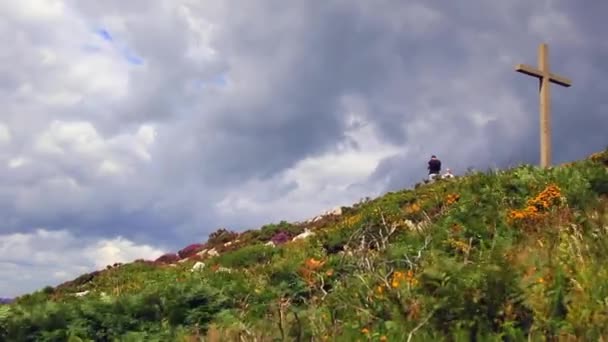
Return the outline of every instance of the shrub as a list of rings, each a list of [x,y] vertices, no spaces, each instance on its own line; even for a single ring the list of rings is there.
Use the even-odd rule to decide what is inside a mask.
[[[155,260],[156,263],[164,263],[168,264],[170,263],[174,263],[180,260],[180,258],[177,254],[173,253],[169,253],[165,254]]]
[[[221,228],[216,231],[210,234],[208,240],[208,244],[214,246],[220,245],[233,240],[237,238],[238,234],[232,231],[230,231],[224,228]]]
[[[202,244],[192,244],[188,246],[179,251],[178,252],[179,258],[184,259],[190,257],[204,249],[204,245]]]
[[[259,244],[247,246],[237,250],[220,255],[217,260],[220,265],[227,267],[248,267],[253,265],[265,263],[270,260],[276,251],[276,249],[272,247]]]
[[[282,231],[273,236],[271,240],[275,245],[280,245],[285,243],[291,240],[292,237],[287,233]]]
[[[300,234],[303,230],[303,228],[289,223],[285,221],[282,221],[278,224],[269,224],[262,227],[258,236],[257,235],[257,239],[262,242],[266,242],[271,240],[273,236],[281,232],[287,233],[290,237]]]

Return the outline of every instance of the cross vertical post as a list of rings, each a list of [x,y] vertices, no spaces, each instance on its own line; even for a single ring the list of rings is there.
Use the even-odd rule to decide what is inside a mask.
[[[549,67],[548,48],[547,44],[543,43],[539,45],[538,54],[538,69],[524,64],[517,64],[516,71],[535,77],[539,78],[540,112],[540,163],[541,167],[545,168],[550,166],[552,157],[551,136],[550,96],[550,82],[555,83],[566,87],[570,87],[572,82],[568,79],[551,73]]]

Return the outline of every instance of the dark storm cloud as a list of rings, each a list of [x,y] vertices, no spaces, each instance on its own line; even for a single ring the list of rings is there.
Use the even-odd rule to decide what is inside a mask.
[[[9,39],[19,29],[27,39],[11,40],[17,48],[3,55],[0,98],[6,110],[3,119],[14,134],[2,163],[22,155],[33,159],[29,164],[16,169],[0,168],[0,211],[11,220],[2,232],[27,231],[39,226],[107,236],[118,234],[149,243],[158,238],[176,245],[201,237],[220,226],[251,227],[265,219],[246,212],[234,217],[218,213],[215,205],[250,181],[274,180],[306,158],[315,158],[344,144],[362,145],[345,134],[351,127],[347,111],[354,111],[387,145],[400,146],[403,152],[380,162],[368,183],[381,183],[385,190],[409,185],[425,176],[425,160],[434,152],[456,171],[536,161],[538,153],[538,102],[536,81],[512,70],[515,63],[535,64],[537,43],[549,41],[552,67],[575,81],[571,89],[553,89],[555,162],[572,159],[602,147],[606,88],[600,81],[607,71],[602,62],[608,49],[601,39],[603,21],[595,4],[578,7],[568,3],[478,2],[439,5],[413,1],[328,1],[321,4],[305,1],[195,2],[69,1],[66,5],[82,33],[74,37],[48,29],[48,23],[14,19],[0,31],[0,36]],[[152,158],[146,162],[132,156],[132,148],[120,144],[66,155],[34,153],[34,142],[53,120],[91,122],[103,144],[120,134],[133,136],[141,124],[154,123],[158,130],[153,144],[145,147]],[[72,45],[85,44],[91,36],[103,51],[132,51],[144,63],[127,66],[124,54],[111,61],[117,71],[99,62],[108,71],[91,74],[90,82],[100,82],[96,88],[80,90],[78,82],[67,83],[65,90],[85,93],[79,101],[47,103],[33,99],[40,93],[48,95],[63,87],[71,61],[51,66],[40,63],[39,45],[57,53]],[[259,201],[271,201],[306,187],[301,184],[289,181],[263,189]],[[104,178],[95,173],[107,158],[134,170],[125,179]],[[79,191],[62,189],[65,176],[76,181]],[[14,94],[26,81],[34,85],[32,93]],[[113,40],[105,41],[94,32],[105,29]],[[199,25],[206,32],[206,21],[213,25],[208,33],[197,33]],[[296,219],[316,213],[302,211]],[[225,84],[210,81],[226,76]],[[66,37],[80,39],[67,45]],[[101,52],[86,57],[92,60]]]

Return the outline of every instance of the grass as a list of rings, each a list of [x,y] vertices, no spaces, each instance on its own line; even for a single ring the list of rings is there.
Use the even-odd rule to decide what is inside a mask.
[[[520,340],[597,340],[608,336],[608,245],[608,150],[575,163],[547,169],[524,165],[510,170],[472,173],[458,178],[391,193],[344,208],[342,215],[304,224],[279,223],[264,226],[262,230],[236,234],[222,230],[200,248],[215,248],[221,255],[191,258],[173,266],[141,261],[113,267],[54,288],[50,287],[21,297],[9,305],[0,306],[0,341],[86,341],[101,340],[144,341],[260,341],[293,340],[337,341]],[[316,235],[274,247],[263,246],[275,234],[295,235],[309,227]],[[206,266],[202,271],[190,272],[195,261],[204,259]],[[76,297],[72,293],[89,290],[88,296]]]

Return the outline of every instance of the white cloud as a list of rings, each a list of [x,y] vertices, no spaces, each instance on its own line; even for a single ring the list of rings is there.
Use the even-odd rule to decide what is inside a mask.
[[[348,206],[366,196],[377,196],[381,189],[366,183],[380,161],[403,151],[402,148],[385,143],[374,129],[373,125],[362,123],[363,117],[357,113],[349,112],[349,121],[358,123],[346,133],[350,144],[339,146],[336,150],[317,156],[305,158],[276,177],[265,181],[253,180],[229,192],[216,206],[223,215],[251,215],[271,221],[284,220],[302,220],[304,215],[315,215],[337,206],[343,205]],[[264,194],[276,192],[280,193],[276,197]],[[292,185],[298,185],[292,189]]]
[[[21,0],[19,1],[11,1],[3,2],[2,6],[0,6],[0,15],[6,15],[27,20],[36,20],[36,21],[57,19],[63,15],[65,10],[65,5],[63,0]]]
[[[53,231],[39,229],[30,233],[19,233],[0,235],[0,271],[4,280],[0,283],[0,296],[14,296],[30,292],[41,288],[47,285],[55,286],[64,281],[70,280],[85,272],[89,272],[103,268],[108,265],[118,262],[129,262],[141,258],[151,260],[163,254],[163,250],[149,245],[139,245],[129,240],[119,236],[111,239],[94,239],[78,237],[65,230]]]
[[[7,144],[10,142],[12,137],[8,127],[4,123],[0,122],[0,145]]]

